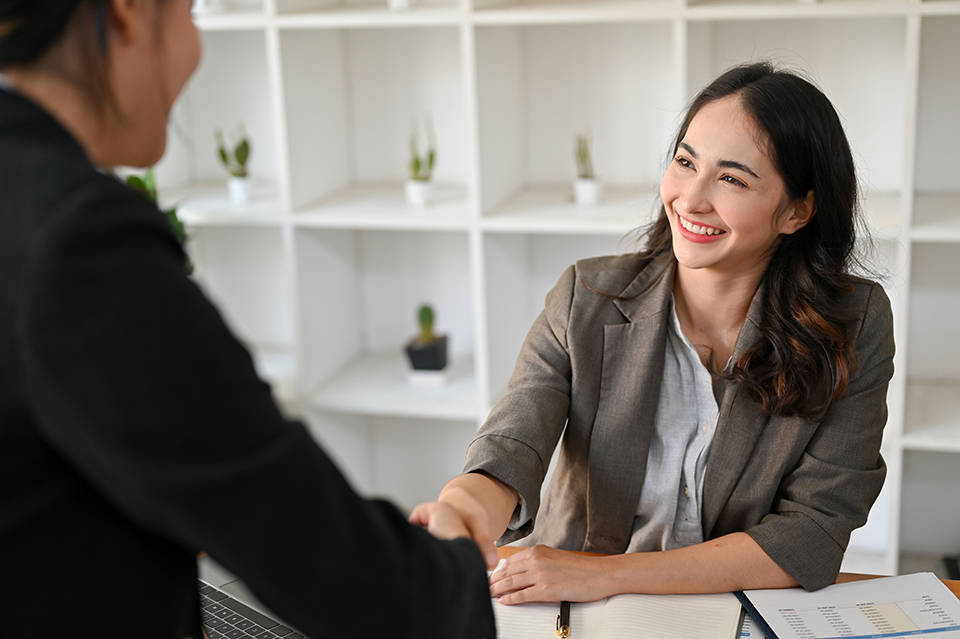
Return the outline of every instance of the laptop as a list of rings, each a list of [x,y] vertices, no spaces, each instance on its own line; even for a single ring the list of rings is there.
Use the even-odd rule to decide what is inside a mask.
[[[304,635],[277,619],[249,590],[239,579],[208,557],[198,559],[199,578],[198,582],[203,628],[209,639],[306,639]]]

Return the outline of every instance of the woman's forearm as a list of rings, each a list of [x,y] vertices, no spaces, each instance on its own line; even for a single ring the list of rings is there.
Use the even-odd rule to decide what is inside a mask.
[[[493,540],[498,539],[506,529],[519,500],[519,496],[516,490],[486,473],[474,472],[460,475],[449,481],[440,492],[438,501],[448,503],[466,516],[485,523]]]
[[[728,592],[745,589],[792,587],[798,585],[746,533],[735,533],[708,542],[676,550],[604,556],[592,556],[540,546],[522,551],[508,558],[503,567],[491,576],[491,593],[506,605],[536,601],[593,601],[620,593],[687,594]]]
[[[731,534],[699,544],[669,551],[621,555],[607,558],[614,561],[622,560],[623,564],[613,571],[616,592],[638,592],[658,594],[673,593],[709,593],[741,590],[794,587],[798,585],[748,534],[740,532]]]

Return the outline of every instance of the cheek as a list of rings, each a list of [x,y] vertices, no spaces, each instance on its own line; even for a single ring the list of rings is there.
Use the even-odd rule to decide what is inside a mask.
[[[672,210],[671,203],[676,198],[679,191],[677,183],[671,171],[668,169],[663,178],[660,185],[660,194],[661,200],[668,210]]]

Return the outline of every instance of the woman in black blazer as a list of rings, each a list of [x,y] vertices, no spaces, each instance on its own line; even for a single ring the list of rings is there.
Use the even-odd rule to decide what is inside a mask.
[[[242,578],[266,605],[311,637],[491,637],[495,634],[483,556],[464,529],[439,523],[431,529],[451,539],[443,542],[411,524],[390,504],[360,499],[301,424],[284,420],[246,352],[184,270],[184,252],[155,206],[97,168],[152,165],[163,155],[168,111],[199,60],[199,39],[190,18],[191,0],[0,0],[0,321],[0,635],[15,637],[201,637],[195,557],[202,550]]]

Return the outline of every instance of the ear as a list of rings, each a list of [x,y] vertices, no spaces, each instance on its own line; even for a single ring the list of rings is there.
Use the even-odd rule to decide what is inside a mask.
[[[107,21],[113,35],[121,46],[129,46],[144,30],[144,8],[142,0],[110,0],[108,7]]]
[[[814,193],[811,189],[804,198],[796,200],[790,204],[781,219],[779,231],[783,234],[793,234],[807,225],[816,213],[816,207]]]

